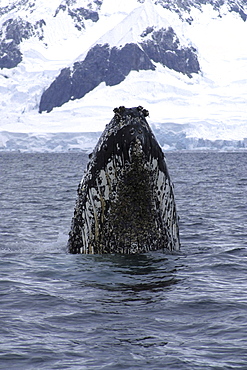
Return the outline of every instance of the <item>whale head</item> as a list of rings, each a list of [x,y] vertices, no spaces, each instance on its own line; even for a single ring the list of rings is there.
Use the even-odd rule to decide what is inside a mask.
[[[144,252],[161,249],[178,250],[180,246],[177,216],[173,190],[163,152],[147,122],[148,111],[139,106],[135,108],[118,107],[114,109],[115,115],[102,134],[90,158],[85,175],[78,187],[78,196],[69,236],[68,248],[71,253],[122,253],[127,254]]]

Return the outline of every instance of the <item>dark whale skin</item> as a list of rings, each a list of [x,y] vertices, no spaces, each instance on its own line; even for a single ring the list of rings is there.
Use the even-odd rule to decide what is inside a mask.
[[[78,187],[78,197],[75,208],[68,240],[68,252],[75,253],[93,254],[114,253],[131,254],[147,252],[152,250],[167,249],[171,251],[180,249],[178,221],[174,197],[173,186],[170,179],[164,155],[147,122],[148,111],[139,106],[135,108],[118,107],[114,109],[115,115],[102,134],[90,158],[85,175]]]

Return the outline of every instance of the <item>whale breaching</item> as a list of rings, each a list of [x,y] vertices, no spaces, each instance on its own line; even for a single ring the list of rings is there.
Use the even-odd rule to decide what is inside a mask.
[[[148,111],[141,107],[127,108],[122,106],[114,109],[115,116],[106,127],[90,157],[84,177],[78,187],[78,194],[68,240],[68,252],[73,253],[95,254],[112,253],[132,254],[164,249],[174,251],[180,248],[178,221],[174,197],[173,186],[170,179],[164,155],[147,122]]]

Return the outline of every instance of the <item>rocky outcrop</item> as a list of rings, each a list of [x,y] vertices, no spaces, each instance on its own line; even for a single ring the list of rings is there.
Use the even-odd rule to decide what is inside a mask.
[[[213,9],[218,12],[219,17],[223,16],[221,15],[221,9],[224,4],[230,12],[236,12],[245,22],[247,18],[246,0],[240,0],[236,1],[232,0],[185,0],[187,1],[181,0],[152,0],[157,4],[159,4],[165,8],[177,13],[180,17],[182,19],[190,23],[194,20],[190,15],[191,8],[196,8],[202,11],[202,6],[206,4],[212,5]],[[137,0],[142,3],[146,0]]]
[[[85,24],[84,21],[86,20],[90,20],[96,23],[99,19],[99,15],[97,11],[90,8],[77,7],[69,6],[71,5],[70,1],[66,1],[66,4],[60,4],[55,13],[54,18],[58,15],[60,11],[67,12],[68,14],[73,20],[76,28],[80,31],[85,28]],[[96,9],[99,9],[101,5],[101,2],[94,2]]]
[[[3,23],[2,29],[0,32],[0,68],[13,68],[17,66],[22,60],[22,55],[19,46],[24,39],[28,39],[33,36],[37,37],[41,40],[43,40],[43,26],[45,25],[45,21],[42,19],[33,24],[29,22],[25,21],[20,18],[10,19]]]
[[[91,91],[103,81],[109,86],[116,85],[123,81],[128,74],[133,70],[137,71],[142,70],[153,70],[156,68],[148,56],[144,53],[138,45],[131,43],[119,49],[115,47],[111,48],[108,44],[94,46],[88,53],[84,61],[75,63],[72,69],[68,68],[63,69],[58,77],[42,95],[39,110],[40,112],[45,111],[50,112],[54,107],[58,107],[68,101],[81,98],[87,93]]]
[[[12,40],[5,40],[0,43],[0,68],[13,68],[17,66],[22,60],[22,55],[20,51],[19,46]]]
[[[22,60],[22,54],[20,50],[20,44],[24,39],[28,39],[32,37],[36,37],[42,42],[44,38],[44,27],[46,24],[42,18],[34,23],[31,23],[17,16],[17,18],[10,18],[2,24],[0,31],[0,68],[15,68]],[[76,7],[76,1],[72,0],[67,0],[59,5],[54,15],[55,18],[60,11],[66,11],[73,20],[75,27],[80,31],[85,28],[84,20],[90,20],[94,22],[97,22],[99,18],[98,12],[103,2],[99,0],[92,0],[87,3],[88,8]],[[17,0],[3,7],[0,6],[0,17],[11,12],[18,14],[18,11],[24,10],[28,14],[34,12],[37,6],[34,1],[26,0]]]
[[[191,47],[181,47],[179,40],[171,26],[169,29],[162,29],[155,31],[151,28],[144,30],[141,36],[143,41],[138,44],[130,43],[120,48],[114,47],[111,48],[108,44],[94,46],[88,53],[84,61],[75,63],[72,68],[63,69],[58,77],[42,95],[39,108],[40,113],[44,111],[50,112],[54,107],[58,107],[70,100],[81,98],[98,86],[101,82],[105,82],[109,86],[117,85],[122,82],[131,71],[148,70],[155,70],[155,66],[153,62],[160,63],[164,66],[192,77],[192,73],[198,73],[200,68],[195,49]],[[148,36],[148,40],[144,40]]]
[[[179,40],[174,31],[170,26],[167,30],[163,28],[157,31],[151,31],[152,38],[145,41],[141,44],[143,49],[150,59],[157,63],[161,63],[162,65],[179,72],[187,74],[190,78],[192,73],[198,73],[200,69],[199,64],[196,53],[196,49],[192,47],[181,47]],[[149,34],[151,30],[146,30],[145,34]]]
[[[69,10],[68,13],[71,16],[75,23],[76,28],[80,31],[83,28],[85,28],[84,21],[89,19],[93,21],[93,22],[97,22],[99,20],[99,16],[98,13],[89,9],[87,9],[80,7],[81,8],[76,8],[72,10]]]

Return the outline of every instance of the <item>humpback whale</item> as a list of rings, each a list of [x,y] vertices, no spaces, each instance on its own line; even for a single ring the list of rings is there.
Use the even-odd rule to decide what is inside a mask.
[[[69,234],[68,249],[70,253],[98,254],[111,253],[133,254],[147,252],[152,250],[167,249],[171,251],[180,249],[178,221],[174,196],[173,185],[170,179],[164,155],[146,119],[149,113],[142,107],[126,108],[122,106],[114,109],[114,116],[103,132],[90,158],[83,178],[78,187],[78,194]]]

